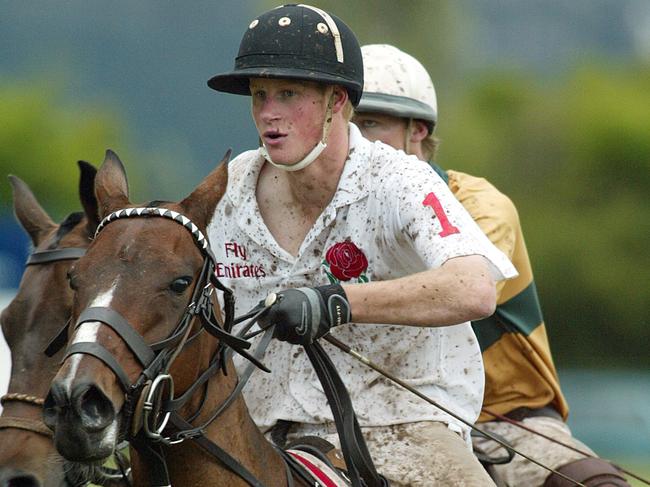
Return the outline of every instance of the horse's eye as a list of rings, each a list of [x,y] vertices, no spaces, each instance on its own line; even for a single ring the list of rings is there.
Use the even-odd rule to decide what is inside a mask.
[[[177,294],[181,294],[188,288],[192,281],[192,278],[188,276],[184,276],[176,279],[170,284],[170,290]]]

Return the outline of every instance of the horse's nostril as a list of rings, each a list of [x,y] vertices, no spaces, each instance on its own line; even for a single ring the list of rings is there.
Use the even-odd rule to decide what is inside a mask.
[[[26,474],[16,474],[2,479],[0,483],[0,487],[41,487],[41,483],[32,475]]]
[[[92,431],[98,431],[102,430],[112,423],[115,417],[114,409],[111,402],[101,390],[94,385],[90,385],[82,390],[75,402],[76,408],[82,422],[84,429]]]
[[[55,383],[52,386],[45,399],[43,407],[43,420],[47,427],[53,430],[56,423],[57,415],[60,410],[68,404],[68,401],[64,389]],[[0,485],[0,487],[4,487],[4,485]]]

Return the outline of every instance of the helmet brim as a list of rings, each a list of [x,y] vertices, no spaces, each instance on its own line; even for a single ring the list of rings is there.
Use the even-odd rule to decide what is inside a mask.
[[[291,80],[310,81],[318,83],[334,85],[341,85],[347,89],[352,105],[356,107],[359,103],[361,97],[358,84],[346,78],[312,70],[284,68],[278,69],[274,67],[254,67],[240,69],[229,72],[216,75],[209,79],[207,83],[209,87],[217,91],[243,95],[250,95],[249,83],[251,78],[289,79]]]
[[[368,92],[364,92],[356,111],[359,113],[381,113],[402,118],[410,118],[422,120],[431,124],[430,133],[437,120],[437,113],[427,104],[411,98],[394,95],[389,95],[381,93]]]

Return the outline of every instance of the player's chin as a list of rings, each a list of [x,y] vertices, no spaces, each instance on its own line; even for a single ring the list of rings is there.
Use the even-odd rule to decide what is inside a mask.
[[[274,164],[282,166],[291,166],[297,163],[302,159],[299,154],[292,153],[286,150],[280,149],[267,148],[267,150],[274,163]]]

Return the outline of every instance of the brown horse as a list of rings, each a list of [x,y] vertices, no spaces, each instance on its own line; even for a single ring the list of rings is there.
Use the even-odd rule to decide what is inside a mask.
[[[79,162],[81,172],[79,191],[85,213],[72,213],[59,225],[55,224],[39,203],[27,185],[17,177],[10,176],[14,197],[14,208],[17,219],[30,236],[34,249],[30,257],[16,296],[1,314],[2,330],[11,351],[13,365],[8,392],[2,399],[4,409],[0,418],[0,487],[22,487],[79,486],[88,484],[88,475],[99,481],[92,468],[67,462],[56,452],[49,429],[42,423],[42,403],[62,357],[60,353],[50,358],[43,353],[51,339],[57,335],[71,315],[73,296],[66,279],[67,272],[74,261],[84,253],[97,224],[97,205],[93,192],[93,184],[96,171],[92,165]]]
[[[69,345],[68,354],[53,383],[45,405],[45,422],[54,430],[57,449],[67,458],[80,461],[99,461],[111,454],[120,436],[142,435],[141,423],[148,424],[148,419],[138,419],[143,411],[140,391],[143,384],[147,391],[153,377],[163,377],[161,384],[173,381],[176,396],[189,390],[189,400],[178,410],[179,416],[190,419],[192,425],[202,425],[203,436],[228,452],[258,483],[244,480],[191,439],[174,445],[164,444],[152,456],[165,456],[172,486],[238,486],[249,485],[280,486],[291,485],[282,455],[262,435],[250,417],[241,395],[230,396],[239,383],[229,356],[219,345],[234,340],[225,331],[219,340],[204,331],[196,317],[199,299],[206,297],[213,310],[215,293],[209,292],[211,271],[206,281],[206,266],[211,254],[203,236],[216,206],[227,187],[227,158],[181,203],[164,203],[161,210],[114,211],[134,207],[130,202],[125,171],[116,155],[109,151],[94,184],[102,221],[99,232],[85,256],[76,263],[70,274],[71,287],[76,291],[73,318],[77,324]],[[132,448],[133,477],[135,485],[149,485],[155,472],[143,450]],[[220,369],[202,386],[189,389],[201,374],[217,363]],[[209,421],[214,411],[229,400],[233,400],[216,421]],[[170,379],[153,366],[164,362],[163,373],[169,368]]]

